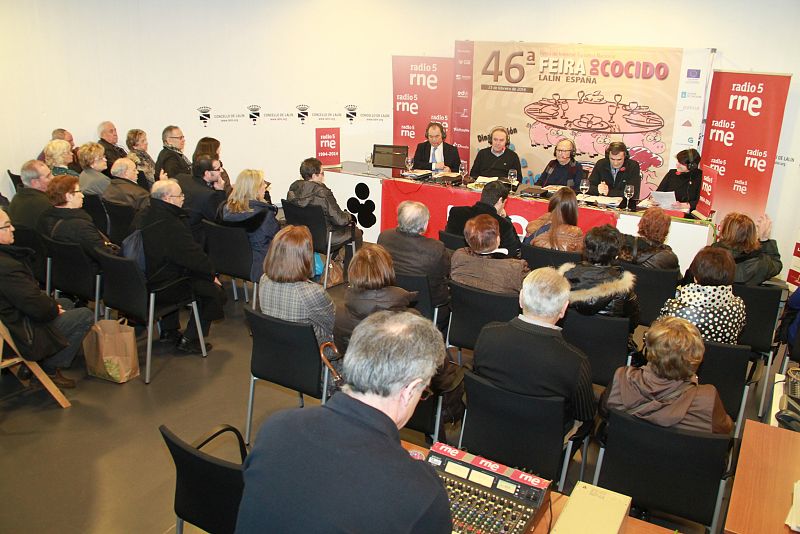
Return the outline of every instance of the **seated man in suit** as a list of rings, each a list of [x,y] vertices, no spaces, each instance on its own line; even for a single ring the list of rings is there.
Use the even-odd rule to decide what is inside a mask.
[[[446,136],[446,132],[442,124],[437,122],[430,122],[426,129],[426,137],[427,141],[418,144],[414,156],[414,169],[439,171],[448,172],[458,172],[461,161],[456,147],[445,142]]]
[[[184,150],[186,140],[180,128],[174,125],[167,125],[162,132],[162,139],[163,147],[158,156],[155,164],[154,173],[154,177],[160,177],[162,172],[166,173],[168,177],[176,178],[180,174],[191,174],[191,164],[189,160],[182,151]]]
[[[8,207],[8,214],[14,224],[20,226],[33,229],[37,228],[41,214],[50,209],[52,205],[46,193],[47,188],[53,176],[50,169],[44,163],[37,160],[31,160],[22,165],[20,177],[24,187],[15,194]]]
[[[477,341],[474,356],[474,372],[492,382],[498,387],[515,393],[532,396],[559,396],[565,398],[565,434],[577,427],[576,421],[592,421],[595,414],[595,400],[592,388],[590,363],[584,354],[564,340],[560,328],[554,325],[564,316],[569,302],[570,286],[566,278],[550,266],[532,271],[525,279],[520,296],[521,315],[507,323],[492,322],[484,327]]]
[[[138,173],[136,165],[131,159],[126,157],[117,159],[111,169],[112,178],[110,183],[106,188],[102,196],[103,200],[117,204],[127,205],[132,207],[137,211],[149,206],[150,197],[148,191],[137,184]]]
[[[480,200],[472,206],[451,207],[445,231],[452,234],[463,235],[465,225],[468,220],[478,215],[487,214],[498,220],[501,240],[500,247],[507,249],[509,257],[518,257],[520,253],[520,239],[513,224],[505,211],[505,206],[509,193],[509,187],[501,182],[495,181],[489,183],[483,188]]]
[[[625,185],[634,185],[634,192],[633,201],[638,200],[641,177],[639,164],[634,160],[630,159],[626,145],[621,142],[611,142],[606,150],[606,157],[597,161],[589,178],[590,182],[589,194],[623,198]]]
[[[117,159],[127,156],[127,152],[122,147],[118,145],[118,134],[115,125],[109,121],[103,121],[98,127],[98,134],[99,138],[98,142],[104,149],[105,155],[107,162],[107,168],[103,172],[107,177],[111,178],[110,170]]]
[[[220,205],[226,201],[225,189],[225,183],[221,175],[221,166],[217,156],[203,154],[198,155],[191,167],[192,175],[182,174],[175,177],[178,181],[185,196],[185,201],[182,208],[187,211],[189,216],[188,222],[194,237],[200,243],[204,242],[204,233],[202,223],[203,219],[215,222],[218,218],[218,212]]]

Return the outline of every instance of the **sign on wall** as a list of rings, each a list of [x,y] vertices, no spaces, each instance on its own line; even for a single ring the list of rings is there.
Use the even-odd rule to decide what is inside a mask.
[[[316,144],[316,157],[321,161],[323,165],[337,165],[341,163],[340,150],[340,130],[337,126],[336,128],[316,128],[315,134]]]

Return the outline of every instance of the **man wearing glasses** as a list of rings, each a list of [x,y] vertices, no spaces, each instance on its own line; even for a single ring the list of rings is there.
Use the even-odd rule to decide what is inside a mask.
[[[444,362],[445,350],[441,334],[430,321],[411,313],[382,311],[365,318],[354,330],[343,365],[346,385],[323,406],[285,411],[272,416],[260,429],[254,448],[244,464],[245,488],[240,506],[236,532],[317,532],[450,533],[452,529],[447,493],[429,464],[411,458],[401,445],[398,431],[409,420],[437,369]]]
[[[185,138],[180,128],[174,125],[168,125],[162,132],[162,136],[163,148],[159,154],[155,165],[154,176],[161,176],[161,171],[165,171],[168,177],[175,178],[180,174],[191,174],[191,163],[183,153],[185,145]]]
[[[544,187],[550,185],[568,186],[577,192],[581,181],[586,177],[585,172],[580,164],[575,160],[576,148],[574,142],[569,139],[563,138],[556,145],[554,152],[555,159],[551,160],[547,165],[539,178],[538,185]]]

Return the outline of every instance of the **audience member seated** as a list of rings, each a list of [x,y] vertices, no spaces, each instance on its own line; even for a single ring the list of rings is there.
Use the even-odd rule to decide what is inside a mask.
[[[623,242],[618,259],[631,263],[651,268],[662,269],[679,269],[678,258],[669,245],[664,244],[670,228],[671,218],[663,209],[656,207],[647,209],[640,220],[638,227],[638,236],[623,234]]]
[[[61,140],[52,140],[44,147],[45,162],[51,169],[54,176],[67,174],[77,176],[79,174],[68,167],[74,158],[71,146],[67,141]]]
[[[522,176],[520,159],[516,152],[510,148],[511,142],[509,133],[506,128],[499,126],[492,129],[489,135],[490,146],[479,150],[474,160],[470,173],[471,178],[484,177],[496,177],[502,179],[507,179],[510,170],[516,170],[518,180]]]
[[[38,229],[40,233],[57,241],[79,244],[84,252],[90,257],[95,257],[97,248],[110,253],[118,253],[118,248],[111,244],[108,238],[98,230],[89,214],[81,208],[83,204],[83,194],[80,188],[78,178],[71,175],[61,175],[53,178],[50,182],[47,191],[52,207],[43,213],[40,219]]]
[[[107,169],[108,165],[103,147],[99,143],[90,142],[81,146],[78,151],[79,160],[83,169],[79,177],[81,190],[87,195],[94,195],[101,196],[110,183],[110,178],[102,172]]]
[[[575,160],[576,148],[574,141],[567,138],[563,138],[555,145],[554,152],[555,159],[551,160],[542,172],[537,185],[543,187],[557,185],[565,186],[577,191],[581,182],[586,177],[586,173],[580,163]]]
[[[700,385],[695,372],[703,360],[704,346],[699,330],[686,320],[674,317],[660,318],[652,324],[646,335],[646,353],[648,364],[642,367],[619,367],[615,373],[610,386],[606,390],[600,400],[600,415],[606,418],[608,409],[617,409],[656,425],[684,430],[729,434],[733,428],[733,422],[726,412],[715,386],[708,384]]]
[[[210,330],[211,321],[224,318],[223,306],[225,301],[225,295],[215,274],[211,263],[204,251],[193,239],[186,221],[187,216],[182,207],[184,196],[178,182],[172,178],[155,182],[152,188],[150,206],[143,211],[140,222],[147,269],[147,282],[149,287],[156,288],[169,284],[182,277],[189,277],[199,312],[202,332],[206,340]],[[179,315],[177,311],[161,319],[161,340],[165,342],[176,342],[177,350],[188,353],[202,353],[195,321],[192,316],[184,333],[179,332]],[[174,294],[172,288],[159,293],[160,302],[168,302],[185,297],[184,288],[174,285]],[[211,345],[206,343],[207,350],[211,350]]]
[[[343,211],[339,206],[332,192],[324,183],[325,179],[321,161],[315,158],[308,158],[301,163],[300,168],[301,179],[292,183],[287,194],[287,200],[301,207],[312,205],[321,206],[324,212],[329,230],[333,230],[332,241],[332,248],[336,248],[354,236],[356,241],[356,248],[360,248],[363,241],[363,233],[361,229],[352,227],[353,216]]]
[[[736,264],[735,283],[750,285],[759,285],[781,272],[782,265],[776,241],[769,238],[772,226],[772,222],[766,214],[762,215],[756,223],[745,214],[733,212],[726,215],[721,224],[721,228],[717,240],[712,246],[724,248],[730,251]]]
[[[564,315],[569,303],[570,286],[567,280],[552,267],[535,269],[525,277],[520,295],[521,315],[507,323],[491,322],[483,328],[477,341],[474,356],[474,372],[494,383],[497,387],[520,394],[543,397],[556,396],[565,398],[565,434],[571,429],[576,428],[575,421],[592,421],[595,413],[595,398],[593,394],[590,363],[584,354],[564,340],[560,328],[555,325]]]
[[[220,158],[221,156],[221,144],[219,140],[211,137],[203,137],[198,142],[192,157],[192,161],[194,161],[202,154],[210,155],[219,161],[220,174],[224,184],[224,189],[226,196],[231,194],[232,189],[231,182],[228,174],[224,167]]]
[[[583,231],[577,226],[578,208],[576,196],[573,190],[568,187],[563,187],[550,198],[547,213],[528,223],[524,242],[533,246],[571,252],[582,252],[584,244],[584,238]]]
[[[575,265],[570,263],[562,265],[559,269],[571,284],[570,306],[580,313],[586,315],[600,314],[615,317],[630,317],[630,328],[632,333],[638,322],[639,308],[637,296],[634,290],[635,276],[631,273],[612,263],[616,260],[620,248],[621,235],[617,229],[607,224],[592,229],[586,234],[582,263]]]
[[[15,225],[33,229],[38,228],[40,217],[45,211],[49,210],[52,205],[46,193],[47,188],[53,176],[49,167],[40,161],[36,160],[31,160],[22,165],[20,176],[24,187],[15,194],[8,207],[8,214]]]
[[[154,175],[162,179],[162,170],[168,177],[175,178],[181,174],[191,174],[191,163],[183,152],[185,145],[185,137],[179,127],[174,125],[168,125],[162,132],[162,139],[163,147],[158,156],[155,164]]]
[[[788,325],[786,335],[786,341],[788,345],[788,349],[786,350],[792,351],[794,350],[797,337],[798,328],[800,327],[800,299],[800,291],[795,290],[792,294],[787,303],[787,316],[792,313],[794,318],[789,318],[790,323]],[[797,361],[800,355],[796,352],[792,352],[791,356],[793,360]]]
[[[464,233],[468,246],[455,251],[451,260],[451,279],[461,284],[496,293],[518,294],[522,286],[522,281],[530,270],[524,260],[509,257],[506,249],[500,248],[499,226],[496,220],[489,215],[479,215],[466,222]]]
[[[459,235],[464,233],[464,229],[468,220],[478,215],[485,214],[490,215],[498,222],[501,242],[500,246],[508,250],[508,256],[518,257],[520,252],[520,241],[513,224],[505,211],[505,206],[509,193],[509,187],[501,182],[497,181],[486,184],[483,189],[480,200],[472,206],[451,207],[445,231],[449,233]]]
[[[253,255],[251,270],[251,280],[258,282],[263,274],[263,266],[266,255],[272,241],[280,226],[276,218],[278,208],[265,200],[268,183],[264,179],[264,172],[260,170],[245,169],[239,174],[227,202],[222,205],[222,218],[224,222],[245,228]]]
[[[702,171],[699,166],[701,161],[701,157],[698,151],[692,148],[680,151],[676,156],[676,169],[671,169],[664,177],[660,183],[657,190],[663,192],[674,191],[676,202],[666,208],[688,210],[695,210],[699,199],[702,182]]]
[[[98,125],[98,143],[103,147],[105,156],[107,161],[107,168],[104,172],[107,177],[111,178],[110,170],[117,159],[127,156],[127,153],[121,146],[117,145],[119,139],[115,125],[109,121],[104,121]]]
[[[692,282],[677,288],[675,298],[667,300],[661,311],[661,316],[673,316],[685,319],[696,326],[704,340],[729,344],[737,344],[739,336],[744,326],[746,317],[745,305],[742,299],[733,294],[732,287],[736,268],[733,258],[728,250],[709,246],[699,250],[688,270],[692,278]]]
[[[128,157],[136,164],[137,174],[137,183],[149,191],[155,180],[155,162],[147,151],[149,146],[146,132],[140,129],[132,129],[128,131],[126,138],[126,144],[129,150]]]
[[[33,251],[27,248],[14,246],[14,228],[5,212],[0,209],[0,320],[8,329],[23,359],[37,361],[56,385],[62,388],[75,388],[75,381],[63,375],[60,370],[70,367],[86,333],[93,323],[93,312],[87,308],[72,308],[72,303],[67,299],[54,300],[41,290],[30,269],[30,262]]]
[[[346,385],[323,406],[281,412],[269,418],[261,427],[253,449],[244,464],[244,489],[236,527],[236,533],[277,532],[372,532],[379,531],[448,534],[452,531],[448,497],[432,467],[411,457],[401,446],[399,431],[410,419],[419,401],[430,394],[427,385],[445,358],[445,350],[441,335],[431,322],[408,313],[379,312],[366,319],[356,328],[344,366]],[[304,503],[313,503],[313,509],[302,510]]]
[[[103,200],[113,203],[127,205],[132,207],[137,211],[149,206],[150,197],[148,191],[137,184],[138,171],[135,162],[126,157],[117,159],[111,170],[112,177],[111,182],[105,190],[102,196]]]
[[[62,140],[66,141],[70,144],[70,148],[73,154],[73,160],[67,167],[79,174],[82,170],[82,166],[78,163],[77,150],[74,143],[74,137],[69,131],[63,128],[57,128],[52,131],[51,140]],[[40,162],[45,162],[44,150],[42,150],[37,158]]]
[[[189,216],[188,221],[193,234],[198,243],[204,243],[204,230],[202,224],[202,220],[216,221],[221,206],[226,200],[224,189],[224,183],[221,178],[220,173],[219,161],[210,155],[201,155],[192,163],[192,175],[179,175],[175,177],[178,181],[185,196],[183,209],[187,211]]]

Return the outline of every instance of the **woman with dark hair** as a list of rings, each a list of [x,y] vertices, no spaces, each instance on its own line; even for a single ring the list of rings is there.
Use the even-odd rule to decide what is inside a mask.
[[[559,271],[563,273],[571,285],[570,306],[580,313],[586,315],[600,314],[615,317],[630,317],[630,331],[635,330],[638,322],[639,308],[637,296],[634,290],[635,276],[631,273],[612,263],[616,260],[620,249],[621,233],[610,224],[593,228],[586,234],[582,262],[577,265],[570,263],[560,266]]]
[[[645,336],[647,365],[640,367],[621,367],[617,369],[610,384],[601,397],[599,411],[601,417],[606,418],[609,409],[616,409],[659,426],[685,430],[729,434],[733,428],[733,422],[725,410],[716,388],[711,384],[700,385],[695,372],[702,362],[704,351],[703,341],[696,327],[684,319],[670,317],[659,319],[653,323]]]
[[[224,190],[227,197],[231,192],[232,188],[229,176],[227,172],[224,168],[222,162],[219,158],[221,157],[221,145],[220,141],[212,137],[203,137],[198,141],[192,157],[193,163],[201,155],[205,154],[214,157],[218,160],[220,165],[219,169],[224,183]]]
[[[696,149],[687,149],[679,152],[676,156],[676,169],[671,169],[664,177],[660,183],[657,191],[665,192],[674,191],[676,202],[666,208],[671,208],[691,211],[696,209],[702,183],[702,172],[700,168],[701,157]]]
[[[669,245],[664,243],[668,234],[672,218],[660,208],[654,207],[645,211],[638,225],[638,236],[623,235],[623,244],[621,248],[619,258],[624,261],[651,268],[664,269],[679,269],[679,260]]]
[[[674,316],[686,319],[697,327],[704,340],[736,345],[745,322],[745,306],[743,300],[733,294],[732,287],[736,265],[728,250],[706,246],[698,252],[689,268],[689,273],[694,281],[685,285],[678,287],[675,298],[667,300],[661,311],[661,316]]]
[[[508,257],[508,250],[499,248],[500,243],[499,224],[491,215],[481,214],[468,220],[463,230],[468,246],[455,251],[451,260],[451,279],[455,282],[487,291],[510,294],[518,294],[521,289],[523,280],[529,271],[527,263],[523,260]]]
[[[583,231],[577,226],[578,212],[577,199],[574,191],[568,187],[562,187],[549,199],[548,212],[528,224],[526,230],[526,236],[523,242],[538,247],[573,252],[581,252],[583,248]]]
[[[766,214],[762,215],[756,224],[748,215],[733,212],[726,215],[721,224],[721,229],[716,241],[712,246],[726,249],[731,252],[736,265],[734,283],[750,285],[758,285],[780,273],[782,266],[776,241],[769,238],[772,226],[772,222]]]

